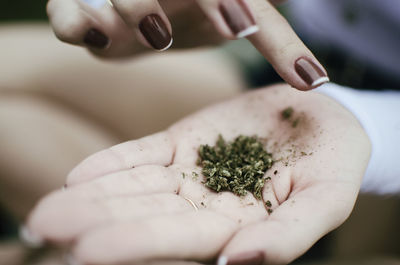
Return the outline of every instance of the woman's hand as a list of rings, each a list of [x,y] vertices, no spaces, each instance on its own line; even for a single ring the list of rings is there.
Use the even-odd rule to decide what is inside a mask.
[[[81,264],[107,264],[164,260],[190,260],[209,263],[219,257],[219,264],[248,264],[252,259],[256,264],[271,263],[288,263],[301,255],[321,237],[344,222],[352,210],[369,157],[370,148],[368,139],[354,117],[337,103],[317,93],[301,93],[284,86],[278,86],[247,93],[237,98],[209,107],[182,120],[165,131],[137,140],[124,143],[92,155],[73,170],[68,177],[65,191],[57,191],[44,198],[30,215],[27,226],[31,233],[53,243],[62,244],[72,244],[74,258]],[[214,145],[219,133],[229,140],[239,135],[256,135],[266,139],[266,149],[272,153],[276,162],[265,175],[272,178],[267,181],[263,190],[263,200],[257,200],[250,194],[241,198],[229,192],[216,193],[204,186],[200,168],[196,165],[198,146],[204,144]],[[286,107],[291,107],[295,110],[290,118],[284,119],[281,114]]]
[[[223,38],[231,39],[247,37],[274,67],[284,80],[295,88],[302,90],[308,90],[328,81],[327,73],[324,69],[297,36],[284,18],[280,15],[271,2],[264,0],[191,0],[180,1],[172,0],[110,0],[112,5],[103,0],[50,0],[47,8],[51,23],[57,37],[66,42],[87,47],[93,53],[102,57],[126,57],[144,52],[147,47],[162,51],[170,47],[174,39],[174,47],[193,47],[221,42]],[[97,9],[84,2],[103,2]],[[281,1],[272,1],[276,3]]]

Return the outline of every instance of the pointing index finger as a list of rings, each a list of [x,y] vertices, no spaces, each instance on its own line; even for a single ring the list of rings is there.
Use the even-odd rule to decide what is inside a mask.
[[[309,90],[329,81],[327,73],[312,53],[303,43],[299,38],[285,19],[275,8],[269,1],[260,0],[249,1],[249,5],[255,14],[255,19],[260,29],[257,33],[249,36],[248,38],[252,43],[264,56],[273,66],[278,73],[287,83],[296,88],[302,90]]]

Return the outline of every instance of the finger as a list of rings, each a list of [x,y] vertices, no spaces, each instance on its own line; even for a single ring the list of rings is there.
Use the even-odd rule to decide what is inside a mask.
[[[128,196],[98,199],[99,200],[89,200],[86,198],[70,196],[73,194],[66,192],[56,192],[45,198],[37,207],[29,219],[28,226],[29,231],[39,237],[45,240],[58,243],[67,243],[72,241],[84,233],[99,226],[111,223],[126,221],[133,221],[160,215],[164,215],[175,214],[190,211],[194,211],[192,205],[182,197],[175,194],[169,193],[156,194],[139,196]]]
[[[268,60],[283,79],[292,86],[301,90],[309,90],[329,81],[326,71],[316,59],[308,48],[302,42],[295,33],[288,23],[269,1],[261,0],[253,0],[248,3],[250,7],[255,13],[255,19],[260,28],[259,32],[248,37],[252,43],[265,57]]]
[[[306,189],[289,198],[275,210],[266,221],[260,222],[246,227],[238,232],[227,245],[223,251],[219,259],[218,265],[245,264],[252,262],[255,264],[287,264],[304,253],[308,249],[321,237],[336,227],[345,220],[350,213],[354,203],[348,203],[355,200],[357,190],[352,183],[344,188],[343,184],[325,184]],[[347,189],[348,192],[340,194],[333,191]]]
[[[89,223],[107,221],[103,217],[101,209],[103,201],[121,198],[130,198],[136,196],[140,196],[161,193],[165,193],[178,194],[181,178],[176,171],[166,167],[149,165],[115,173],[78,185],[70,187],[62,191],[56,192],[42,200],[30,215],[28,225],[32,233],[42,238],[60,242],[66,242],[73,238],[87,227]],[[70,227],[70,231],[58,231],[58,224],[77,216],[82,217],[76,227]],[[51,222],[52,218],[57,218],[57,220],[53,220],[56,225],[55,229],[50,229],[46,222]],[[90,216],[77,214],[81,209],[83,213],[90,212]]]
[[[125,170],[144,165],[152,165],[150,164],[166,166],[173,162],[174,150],[174,146],[172,141],[167,132],[163,132],[152,135],[136,140],[120,144],[99,152],[87,158],[71,171],[67,178],[67,186],[73,185],[115,172]]]
[[[105,29],[100,21],[96,17],[95,11],[80,1],[74,0],[49,0],[47,7],[47,12],[56,36],[61,40],[68,43],[84,46],[94,49],[98,49],[103,50],[108,48],[112,40],[107,35]]]
[[[259,28],[257,26],[252,13],[248,5],[246,0],[222,0],[218,1],[208,0],[197,0],[198,4],[204,12],[213,23],[219,32],[225,37],[229,39],[240,38],[248,36],[257,32]]]
[[[129,28],[135,32],[139,40],[145,45],[156,50],[163,51],[169,48],[173,42],[171,34],[172,31],[170,23],[168,19],[157,0],[149,0],[145,1],[139,0],[111,0],[114,7]]]
[[[236,230],[237,224],[228,218],[209,211],[194,212],[160,217],[132,223],[119,224],[94,231],[84,235],[78,242],[76,247],[73,252],[78,263],[85,264],[117,264],[131,261],[132,262],[159,259],[175,259],[208,260],[214,258],[219,251]]]
[[[77,185],[65,189],[65,193],[71,194],[74,197],[81,197],[93,200],[97,200],[107,198],[126,196],[136,196],[160,193],[173,193],[177,194],[180,188],[180,183],[182,180],[181,174],[173,170],[169,167],[150,165],[146,165],[124,171],[114,173]]]

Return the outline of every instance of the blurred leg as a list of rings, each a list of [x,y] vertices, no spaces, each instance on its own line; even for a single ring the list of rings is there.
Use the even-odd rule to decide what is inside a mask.
[[[9,242],[7,243],[0,243],[0,265],[16,265],[23,264],[24,249],[15,242]]]
[[[202,49],[186,51],[170,51],[163,53],[151,53],[122,62],[104,62],[94,58],[82,49],[62,43],[56,39],[48,26],[43,24],[31,25],[14,25],[0,27],[0,42],[2,46],[0,53],[0,69],[4,74],[0,79],[0,87],[16,90],[27,90],[43,93],[67,104],[72,108],[88,114],[93,118],[113,129],[126,139],[136,138],[162,129],[178,119],[204,106],[239,93],[244,84],[236,63],[219,51]]]
[[[69,170],[88,155],[114,144],[119,141],[103,128],[75,113],[43,98],[28,94],[0,93],[0,202],[19,219],[23,219],[40,197],[52,190],[63,186],[65,177]]]

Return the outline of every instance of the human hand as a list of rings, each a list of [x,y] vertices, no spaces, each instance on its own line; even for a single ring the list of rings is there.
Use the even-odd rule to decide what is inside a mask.
[[[192,260],[200,262],[208,262],[220,257],[220,264],[247,264],[252,260],[258,264],[282,264],[290,262],[301,255],[321,237],[341,224],[349,215],[355,202],[370,152],[369,141],[355,118],[346,110],[329,98],[316,93],[301,93],[283,85],[247,93],[237,98],[205,109],[177,123],[165,131],[137,140],[124,143],[93,155],[76,167],[68,177],[65,191],[57,191],[44,198],[30,215],[27,226],[31,233],[51,242],[59,244],[71,244],[74,258],[81,264],[111,264],[129,262],[135,263],[162,260]],[[250,194],[241,198],[229,192],[215,193],[204,186],[200,168],[196,164],[198,146],[204,144],[214,145],[219,133],[229,140],[239,135],[257,135],[266,139],[266,145],[276,161],[266,175],[272,178],[265,184],[262,200],[257,200]],[[289,106],[295,109],[291,119],[282,119],[281,111]],[[271,207],[266,207],[267,200],[271,203]],[[193,171],[200,175],[197,179]]]
[[[224,38],[233,39],[246,36],[274,67],[284,80],[297,89],[306,90],[316,87],[328,81],[327,73],[312,54],[296,35],[288,23],[279,13],[271,2],[277,3],[282,1],[250,0],[188,0],[184,1],[168,0],[150,0],[146,1],[130,0],[111,0],[113,6],[102,0],[105,4],[97,10],[84,2],[90,0],[49,0],[47,9],[51,24],[58,38],[66,42],[87,47],[91,52],[101,57],[113,58],[120,57],[126,58],[146,51],[146,47],[158,50],[166,50],[172,43],[172,30],[174,30],[174,47],[182,48],[195,47],[203,45],[220,43]]]

